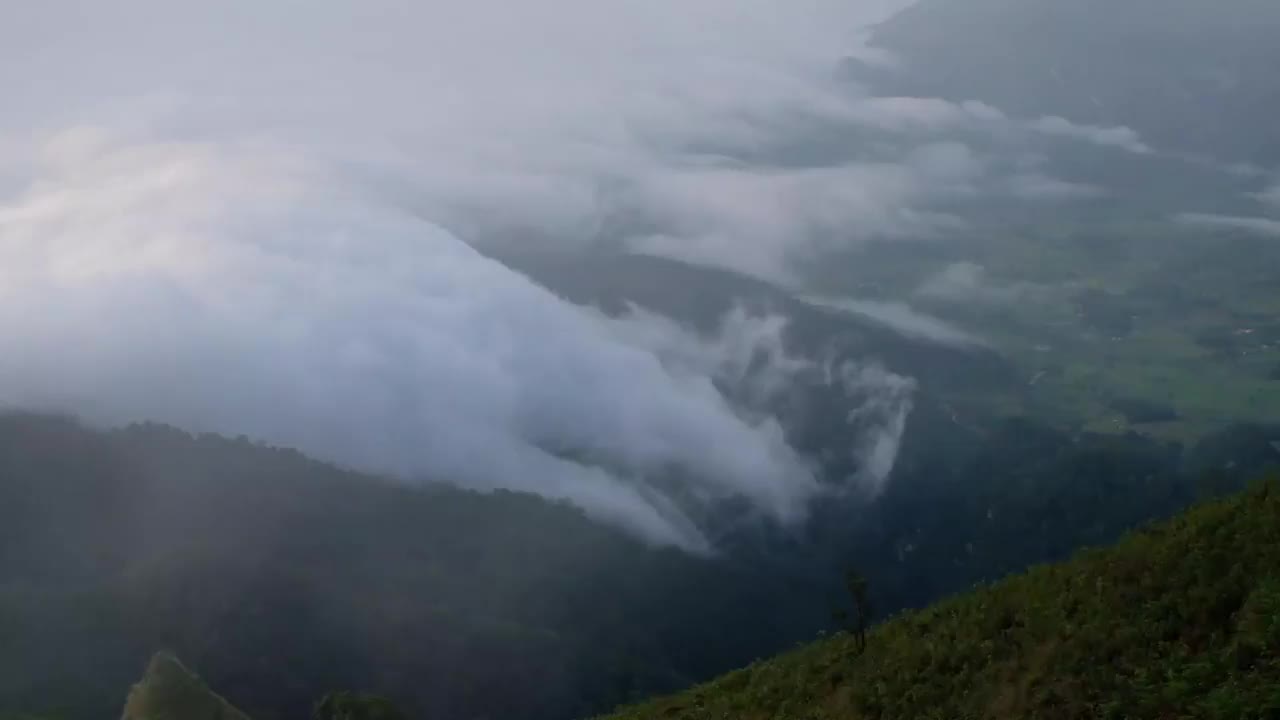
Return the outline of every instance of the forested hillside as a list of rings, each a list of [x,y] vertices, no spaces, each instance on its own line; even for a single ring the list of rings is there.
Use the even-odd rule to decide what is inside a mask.
[[[213,686],[255,718],[295,717],[327,689],[350,687],[383,689],[417,713],[482,717],[562,717],[659,688],[675,688],[736,656],[750,655],[776,643],[716,606],[706,587],[747,588],[730,566],[716,566],[675,551],[654,551],[565,507],[513,492],[484,495],[435,486],[411,489],[313,462],[296,453],[149,425],[103,435],[54,418],[9,417],[0,422],[0,568],[0,706],[68,718],[104,717],[118,711],[121,693],[154,650],[167,648],[200,670]],[[713,614],[738,633],[713,644],[697,626]],[[695,649],[680,658],[660,657],[679,641]],[[684,598],[664,605],[656,597]]]
[[[879,500],[851,500],[822,507],[804,533],[750,531],[725,538],[722,553],[710,558],[652,549],[565,506],[514,493],[481,494],[430,484],[411,487],[336,469],[287,450],[148,424],[102,433],[59,418],[11,414],[0,420],[0,702],[6,710],[77,720],[117,713],[122,693],[155,650],[168,648],[201,673],[227,699],[257,720],[298,716],[328,690],[350,689],[386,695],[413,717],[575,718],[684,687],[829,631],[845,568],[855,566],[870,579],[874,605],[885,614],[1067,553],[1083,544],[1106,542],[1144,519],[1171,513],[1198,495],[1213,493],[1279,459],[1266,428],[1239,428],[1189,451],[1137,438],[1070,436],[1023,420],[947,444],[921,430],[894,483]]]
[[[863,650],[852,636],[842,635],[740,670],[682,694],[619,712],[613,720],[764,720],[879,719],[1056,718],[1271,718],[1280,715],[1280,485],[1271,480],[1231,499],[1204,504],[1174,519],[1133,532],[1114,547],[1083,551],[1067,563],[1037,567],[1022,575],[948,599],[921,611],[901,614],[871,632]]]

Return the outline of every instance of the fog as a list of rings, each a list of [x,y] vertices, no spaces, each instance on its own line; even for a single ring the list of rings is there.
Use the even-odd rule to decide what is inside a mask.
[[[779,522],[797,522],[818,486],[807,463],[788,447],[775,420],[735,409],[712,381],[760,340],[749,317],[726,325],[726,338],[697,338],[672,322],[610,318],[563,301],[466,245],[499,234],[572,244],[589,238],[610,178],[645,194],[708,235],[749,221],[750,207],[697,210],[691,198],[714,186],[771,183],[761,175],[689,169],[681,147],[705,138],[756,135],[753,117],[812,112],[837,101],[822,80],[826,66],[857,50],[856,27],[889,6],[848,9],[820,2],[784,12],[723,2],[657,10],[641,3],[566,2],[547,12],[495,4],[296,4],[52,4],[11,8],[2,34],[7,101],[0,234],[3,354],[0,395],[8,406],[72,412],[104,424],[146,419],[263,439],[359,468],[485,487],[511,487],[569,500],[650,540],[706,551],[700,531],[648,479],[676,468],[692,485],[684,494],[704,500],[742,495]],[[772,209],[775,225],[802,224],[805,210],[785,201]],[[665,187],[671,176],[686,178],[686,187]]]
[[[805,301],[813,305],[863,317],[905,336],[943,345],[961,348],[979,346],[983,344],[981,339],[940,319],[918,311],[904,303],[810,297]]]
[[[710,337],[637,307],[621,318],[570,303],[489,257],[504,247],[559,252],[602,247],[730,269],[806,294],[805,264],[865,243],[937,238],[965,225],[950,206],[977,195],[1034,203],[1094,197],[1106,189],[1056,176],[1040,159],[1047,142],[1140,155],[1161,151],[1129,127],[1074,121],[1049,112],[1018,115],[979,101],[877,96],[842,67],[893,68],[901,59],[865,44],[865,28],[906,5],[892,0],[698,1],[686,3],[562,0],[549,4],[406,2],[123,2],[4,2],[0,64],[6,111],[0,121],[0,401],[9,406],[70,412],[107,425],[149,419],[196,430],[248,435],[361,469],[485,488],[508,487],[565,499],[652,542],[711,551],[688,506],[741,497],[775,523],[801,523],[812,499],[832,489],[787,441],[779,420],[744,398],[776,395],[822,360],[791,355],[784,318],[735,313]],[[892,468],[915,384],[888,369],[854,363],[830,379],[865,405],[851,417],[849,445],[863,458],[870,488],[882,488]],[[966,347],[982,339],[900,304],[828,297],[822,301],[889,325],[910,336]],[[960,269],[932,293],[978,292],[979,277]],[[814,137],[831,137],[814,161],[800,147]],[[661,478],[673,473],[684,479],[679,502]],[[1189,214],[1189,222],[1245,223]]]

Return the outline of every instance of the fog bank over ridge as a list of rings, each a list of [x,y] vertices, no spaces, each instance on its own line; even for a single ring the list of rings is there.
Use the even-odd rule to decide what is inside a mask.
[[[1073,143],[1115,153],[1155,153],[1135,131],[1052,116],[1018,116],[983,102],[876,96],[840,71],[846,62],[891,67],[898,59],[865,44],[866,27],[906,5],[902,2],[700,0],[690,3],[565,0],[536,8],[494,2],[250,3],[193,4],[127,0],[109,7],[66,2],[13,5],[0,32],[0,83],[11,90],[0,126],[0,404],[76,413],[103,424],[155,419],[195,430],[249,435],[362,469],[488,488],[508,487],[566,499],[653,542],[710,550],[697,510],[737,497],[773,523],[796,525],[822,493],[883,487],[893,467],[916,384],[874,364],[791,355],[783,318],[737,312],[709,336],[638,307],[618,318],[568,302],[484,254],[502,246],[563,254],[587,247],[657,255],[752,275],[805,295],[804,265],[861,244],[939,237],[964,226],[953,205],[985,195],[1028,202],[1069,202],[1106,191],[1056,178],[1039,158],[1043,143]],[[769,404],[800,382],[824,382],[854,404],[848,445],[864,469],[856,479],[827,478],[793,447]],[[966,346],[979,341],[898,305],[863,304],[851,310],[920,337]]]
[[[790,448],[776,419],[735,406],[720,388],[726,384],[765,401],[813,363],[787,356],[782,319],[734,313],[717,336],[704,338],[640,309],[618,319],[561,300],[449,234],[393,207],[381,207],[301,159],[252,146],[183,144],[116,145],[101,136],[71,135],[51,139],[37,180],[0,211],[0,265],[7,270],[0,294],[0,384],[5,405],[78,413],[99,423],[159,420],[195,430],[250,435],[361,469],[454,481],[474,488],[507,487],[567,499],[652,541],[707,551],[706,539],[658,480],[675,470],[683,479],[682,502],[742,497],[784,525],[804,519],[807,501],[821,491],[810,465]]]

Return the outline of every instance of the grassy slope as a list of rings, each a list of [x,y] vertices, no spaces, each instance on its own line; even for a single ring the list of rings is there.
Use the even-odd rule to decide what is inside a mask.
[[[1177,518],[1130,535],[1114,547],[1084,551],[1067,563],[1047,566],[889,620],[870,634],[865,654],[856,656],[850,637],[835,637],[735,672],[683,694],[620,711],[612,720],[659,718],[701,720],[904,718],[1275,718],[1280,717],[1280,484],[1272,481],[1231,499],[1203,505]]]

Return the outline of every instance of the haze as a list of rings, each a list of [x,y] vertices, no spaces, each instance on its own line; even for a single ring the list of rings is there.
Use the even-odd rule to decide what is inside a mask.
[[[618,317],[567,300],[499,261],[508,253],[637,252],[742,273],[943,345],[984,346],[984,339],[902,305],[827,297],[812,268],[866,244],[946,239],[967,227],[957,205],[981,200],[1039,207],[1105,196],[1111,191],[1092,179],[1059,175],[1050,158],[1064,152],[1140,158],[1180,154],[1123,125],[1006,108],[967,98],[879,96],[849,68],[894,68],[904,60],[865,44],[866,28],[905,6],[903,2],[716,0],[671,3],[565,0],[535,5],[491,2],[5,2],[0,30],[0,81],[7,109],[0,119],[0,403],[70,413],[107,425],[151,420],[282,444],[352,467],[479,488],[508,487],[563,498],[654,543],[711,553],[714,545],[687,506],[741,497],[772,523],[801,524],[816,496],[853,489],[824,482],[772,412],[742,399],[743,367],[774,392],[825,362],[788,347],[786,318],[742,310],[711,335],[639,307]],[[847,432],[878,484],[890,474],[915,384],[892,371],[858,363],[829,378],[835,393],[880,389]],[[1253,214],[1190,206],[1169,214],[1191,223],[1276,233],[1275,189],[1262,184]],[[982,267],[960,265],[927,292],[981,294]],[[684,484],[678,493],[658,479],[676,469]]]

